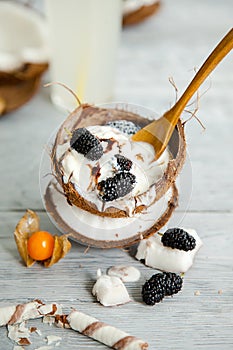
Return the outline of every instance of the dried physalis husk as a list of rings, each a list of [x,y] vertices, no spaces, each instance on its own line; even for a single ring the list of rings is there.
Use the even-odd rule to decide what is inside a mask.
[[[32,234],[40,230],[39,222],[39,218],[37,214],[33,211],[28,209],[24,215],[19,221],[16,227],[14,234],[15,239],[18,250],[21,257],[25,263],[27,267],[31,267],[36,261],[29,256],[27,246],[28,240]],[[68,253],[71,247],[71,244],[68,239],[68,235],[64,235],[60,236],[54,236],[54,247],[52,255],[50,258],[43,261],[44,266],[49,267],[56,263]]]
[[[28,267],[32,266],[35,262],[35,260],[33,259],[28,255],[27,244],[28,239],[34,232],[39,231],[39,218],[37,214],[33,211],[28,209],[24,215],[19,221],[15,229],[14,235],[16,243],[19,253],[21,257],[24,261],[27,267]]]
[[[51,258],[44,261],[44,265],[47,267],[51,267],[52,265],[56,263],[68,253],[71,247],[71,244],[67,237],[70,235],[64,235],[60,236],[54,236],[55,241],[54,244],[53,254],[52,254]]]

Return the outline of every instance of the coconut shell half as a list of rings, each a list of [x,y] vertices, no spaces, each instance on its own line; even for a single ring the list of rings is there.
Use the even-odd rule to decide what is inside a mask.
[[[14,72],[9,73],[0,71],[0,115],[8,113],[20,107],[30,100],[37,91],[40,85],[41,77],[43,73],[47,70],[49,64],[26,64],[23,68]]]
[[[18,108],[27,102],[37,91],[40,81],[41,75],[45,72],[48,67],[49,57],[49,51],[47,35],[47,25],[45,19],[35,10],[16,1],[6,1],[2,0],[0,3],[0,28],[1,38],[0,63],[0,116]]]
[[[101,108],[89,105],[85,105],[77,108],[64,122],[59,129],[52,150],[52,162],[54,175],[63,190],[69,204],[76,206],[93,214],[104,217],[121,218],[128,216],[127,212],[114,207],[114,205],[100,212],[97,208],[95,204],[88,201],[79,195],[71,182],[65,183],[63,181],[63,170],[61,164],[61,160],[57,154],[58,147],[69,141],[69,133],[78,128],[94,125],[104,125],[107,121],[124,119],[135,123],[143,127],[152,121],[140,115],[126,110],[121,109]],[[185,161],[186,149],[186,145],[184,133],[184,129],[180,121],[175,130],[169,144],[169,150],[171,154],[171,159],[162,178],[154,184],[156,192],[156,197],[153,203],[157,201],[165,195],[169,189],[174,183]],[[146,206],[140,205],[134,210],[138,213],[144,210]]]
[[[155,14],[156,14],[160,7],[160,1],[155,1],[155,2],[149,5],[142,5],[141,7],[131,11],[124,14],[123,15],[123,26],[134,25],[144,21],[145,20]]]

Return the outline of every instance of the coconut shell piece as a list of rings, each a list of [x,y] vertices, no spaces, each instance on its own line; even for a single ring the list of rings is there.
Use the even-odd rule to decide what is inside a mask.
[[[160,6],[160,1],[156,1],[155,3],[148,5],[144,5],[134,11],[126,13],[123,16],[123,26],[132,25],[138,24],[139,23],[145,20],[149,17],[155,14],[159,10]]]
[[[45,64],[25,64],[22,68],[17,70],[13,72],[4,72],[0,71],[0,115],[8,113],[20,107],[30,100],[37,91],[40,85],[41,77],[43,73],[47,70],[49,64],[43,63]]]
[[[29,256],[27,248],[27,243],[30,236],[34,233],[40,230],[39,219],[38,215],[33,211],[28,209],[24,215],[19,221],[15,229],[14,236],[18,251],[21,257],[25,263],[27,267],[31,267],[36,261]],[[68,235],[56,236],[55,234],[54,238],[55,242],[53,252],[51,258],[47,259],[43,263],[45,267],[50,267],[56,263],[68,253],[71,247],[71,244],[68,239]]]
[[[0,66],[0,115],[8,113],[18,108],[26,103],[36,92],[39,86],[41,75],[45,72],[48,67],[49,57],[48,32],[45,18],[32,8],[16,1],[0,1],[0,29],[1,35]]]
[[[6,102],[4,98],[0,97],[0,115],[3,114],[3,113],[6,108]]]

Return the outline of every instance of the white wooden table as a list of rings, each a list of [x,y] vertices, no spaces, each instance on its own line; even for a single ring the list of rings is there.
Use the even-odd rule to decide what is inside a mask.
[[[55,109],[49,99],[49,90],[42,88],[33,100],[18,111],[0,119],[0,295],[0,306],[24,302],[36,298],[63,303],[66,312],[72,306],[120,328],[149,342],[151,349],[233,349],[233,170],[232,152],[233,148],[233,66],[231,53],[211,76],[211,87],[201,99],[198,116],[207,128],[204,133],[195,119],[187,124],[188,150],[191,160],[193,174],[190,183],[193,188],[188,212],[183,205],[176,212],[169,226],[181,224],[196,229],[204,242],[193,267],[185,276],[183,289],[181,293],[153,307],[142,304],[140,295],[142,283],[155,272],[138,262],[126,252],[119,250],[105,251],[91,248],[85,255],[85,248],[73,242],[71,252],[61,262],[49,269],[37,265],[28,269],[23,265],[17,252],[13,236],[14,227],[27,208],[35,209],[40,216],[42,228],[56,234],[57,230],[49,220],[43,208],[39,190],[38,177],[41,153],[48,138],[56,126],[65,118],[65,114]],[[173,77],[181,93],[193,76],[193,68],[199,66],[211,50],[232,26],[233,0],[213,1],[163,0],[163,6],[157,16],[140,25],[124,30],[119,53],[115,100],[135,103],[150,107],[161,114],[174,102],[174,90],[168,82],[168,77]],[[126,285],[133,301],[120,307],[104,308],[92,297],[91,292],[97,268],[105,269],[118,263],[134,265],[140,269],[142,276],[139,282]],[[28,348],[33,349],[45,344],[44,335],[53,334],[62,336],[61,345],[56,349],[105,349],[106,347],[72,331],[51,328],[37,320],[31,323],[42,331],[42,338],[37,335],[32,336],[33,345]],[[13,349],[13,344],[7,337],[6,327],[1,327],[0,332],[0,350]],[[202,93],[210,86],[210,79],[201,90]],[[49,75],[43,79],[49,82]]]

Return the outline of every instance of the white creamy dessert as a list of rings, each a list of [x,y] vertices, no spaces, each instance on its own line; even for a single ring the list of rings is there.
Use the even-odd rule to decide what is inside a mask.
[[[143,142],[131,142],[130,137],[117,129],[107,125],[90,126],[86,128],[93,135],[99,139],[103,149],[103,155],[97,160],[92,161],[74,149],[70,147],[70,141],[57,148],[57,157],[61,159],[61,165],[63,172],[63,183],[71,182],[74,186],[75,190],[86,200],[96,205],[97,210],[101,211],[109,207],[113,207],[121,210],[125,210],[129,216],[133,216],[136,205],[150,206],[155,200],[156,196],[155,186],[153,186],[163,175],[169,161],[169,153],[167,149],[156,162],[153,148],[150,144]],[[120,154],[133,162],[129,172],[135,177],[135,183],[132,191],[124,196],[111,201],[104,201],[101,197],[98,183],[114,176],[119,171],[116,156]]]

